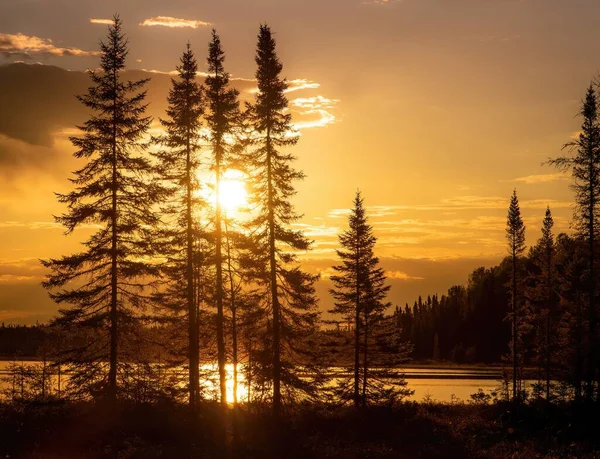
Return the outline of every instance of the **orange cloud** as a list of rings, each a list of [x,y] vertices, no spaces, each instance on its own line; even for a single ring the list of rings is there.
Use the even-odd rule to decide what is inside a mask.
[[[95,24],[108,25],[112,25],[114,22],[114,20],[112,19],[94,18],[90,18],[90,23]]]
[[[203,21],[195,20],[190,20],[184,19],[165,16],[157,16],[150,18],[146,19],[139,25],[144,26],[162,26],[172,28],[192,28],[194,29],[211,25],[211,23]]]
[[[556,173],[554,174],[542,174],[532,175],[516,178],[511,181],[518,182],[529,184],[544,183],[562,180],[569,179],[569,173]]]
[[[386,275],[388,279],[392,279],[408,281],[413,280],[424,280],[424,278],[423,277],[415,276],[411,276],[406,273],[402,271],[386,271]]]
[[[95,56],[100,54],[99,52],[82,50],[78,48],[64,48],[55,46],[51,39],[40,38],[35,36],[30,36],[19,33],[17,34],[0,34],[0,53],[9,56],[20,56],[28,58],[32,55],[73,56]]]

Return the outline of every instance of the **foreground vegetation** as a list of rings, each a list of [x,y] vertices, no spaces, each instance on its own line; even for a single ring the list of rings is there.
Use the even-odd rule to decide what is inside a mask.
[[[530,404],[461,404],[405,403],[395,407],[339,408],[313,405],[288,407],[280,420],[276,423],[268,406],[254,405],[224,412],[218,403],[202,403],[194,416],[186,405],[164,401],[156,404],[122,404],[112,408],[102,404],[46,402],[22,404],[0,405],[0,456],[5,457],[59,458],[102,457],[137,458],[171,457],[218,458],[314,458],[515,457],[596,457],[600,447],[600,439],[596,434],[600,426],[597,406]]]

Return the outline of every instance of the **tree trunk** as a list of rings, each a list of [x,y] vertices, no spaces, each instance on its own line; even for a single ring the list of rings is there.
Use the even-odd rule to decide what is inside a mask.
[[[198,322],[194,290],[194,247],[192,219],[192,194],[191,183],[192,181],[190,141],[190,133],[188,133],[186,149],[186,218],[187,222],[186,235],[187,248],[186,261],[187,298],[189,337],[188,335],[189,369],[188,373],[189,379],[188,383],[189,387],[189,406],[194,409],[197,405],[199,390],[199,358]]]
[[[583,361],[583,345],[582,336],[583,332],[582,317],[583,313],[582,308],[582,302],[578,297],[577,306],[576,329],[575,337],[576,335],[576,361],[575,363],[576,367],[575,371],[576,375],[575,382],[575,399],[579,401],[582,396],[582,383]]]
[[[513,269],[512,278],[512,293],[513,315],[512,327],[513,341],[513,400],[517,400],[519,397],[517,389],[517,371],[518,367],[517,358],[517,344],[518,340],[517,329],[517,308],[516,275],[516,254],[513,248],[512,259],[512,265]]]
[[[595,309],[595,251],[594,237],[595,229],[595,207],[594,196],[596,185],[594,178],[594,165],[590,160],[590,184],[589,219],[589,269],[588,314],[588,365],[586,387],[586,396],[590,401],[593,397],[594,391],[594,376],[596,364],[595,359],[596,344],[595,333],[596,312]]]
[[[354,367],[354,404],[357,409],[360,405],[360,393],[359,389],[360,371],[360,276],[359,261],[360,257],[358,240],[357,242],[356,251],[356,293],[355,316],[355,344]]]
[[[267,169],[268,191],[268,214],[269,236],[270,283],[273,319],[273,411],[275,416],[278,417],[281,409],[281,373],[280,350],[280,307],[278,299],[277,273],[276,252],[275,223],[273,187],[272,180],[272,168],[271,159],[272,149],[269,126],[267,129],[266,148],[267,146]]]
[[[234,279],[231,252],[230,239],[227,221],[227,217],[224,220],[226,236],[226,244],[230,290],[230,305],[232,316],[232,354],[233,376],[233,403],[236,407],[238,403],[238,397],[237,393],[238,389],[238,354],[237,331],[237,316],[235,284]]]
[[[216,146],[216,159],[215,172],[216,180],[215,184],[216,196],[215,214],[216,226],[216,273],[217,311],[217,344],[218,360],[220,399],[222,405],[227,405],[226,380],[226,370],[225,366],[226,362],[224,338],[224,323],[223,300],[223,285],[222,262],[222,239],[221,216],[220,191],[221,169],[221,147],[219,141]]]
[[[546,333],[546,399],[549,403],[550,399],[550,346],[551,338],[550,340],[551,320],[551,314],[549,309],[547,314]]]
[[[364,304],[364,334],[363,365],[363,376],[362,399],[362,405],[364,409],[367,404],[367,393],[368,371],[368,314],[368,305]]]
[[[117,75],[116,70],[113,74],[113,87],[115,92],[113,100],[113,107],[112,157],[112,168],[111,227],[111,298],[109,315],[110,325],[110,347],[109,368],[108,389],[107,393],[108,399],[113,402],[116,400],[117,386],[117,356],[118,336],[117,319],[118,321],[117,308],[117,159],[117,145],[116,110],[117,103],[116,101]]]

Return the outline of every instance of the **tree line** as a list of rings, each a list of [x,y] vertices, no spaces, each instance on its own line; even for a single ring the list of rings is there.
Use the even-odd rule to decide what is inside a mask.
[[[537,379],[534,391],[548,400],[559,396],[591,401],[600,398],[600,362],[598,352],[598,250],[600,179],[600,121],[598,117],[598,87],[591,83],[582,104],[580,115],[582,119],[581,130],[576,139],[563,147],[570,154],[549,160],[548,164],[571,173],[575,202],[572,224],[575,233],[554,235],[554,221],[549,206],[540,222],[542,236],[526,251],[525,231],[516,190],[512,194],[508,211],[506,232],[508,255],[499,265],[488,269],[479,268],[470,275],[467,286],[455,286],[439,299],[437,295],[416,301],[412,307],[396,308],[395,316],[402,329],[403,338],[413,341],[417,358],[440,358],[463,362],[505,362],[507,383],[512,387],[512,397],[518,400],[526,397],[527,388],[523,384],[524,379]]]
[[[208,49],[204,82],[199,83],[199,65],[190,43],[186,45],[168,95],[168,106],[158,135],[150,135],[152,119],[146,115],[146,80],[123,81],[128,49],[120,18],[116,15],[101,46],[101,69],[88,71],[92,82],[86,94],[77,97],[91,114],[71,139],[80,166],[70,179],[74,190],[57,196],[68,210],[56,218],[68,234],[84,226],[95,230],[78,253],[41,261],[50,272],[43,284],[61,310],[51,324],[56,340],[52,364],[70,373],[63,392],[70,397],[104,399],[112,403],[119,398],[155,400],[164,395],[186,400],[192,408],[212,395],[206,381],[215,381],[216,397],[222,404],[237,403],[240,380],[244,379],[246,401],[270,403],[276,416],[284,404],[302,400],[328,399],[335,391],[336,400],[362,406],[372,402],[399,400],[409,394],[399,366],[409,355],[391,315],[387,314],[385,275],[374,253],[375,239],[366,218],[361,196],[357,195],[348,230],[341,238],[340,262],[334,293],[337,314],[353,320],[353,332],[338,330],[322,333],[315,288],[318,277],[301,269],[297,253],[311,249],[311,241],[291,225],[300,218],[291,201],[296,192],[293,184],[305,175],[293,167],[296,158],[287,151],[299,141],[288,108],[287,89],[271,28],[260,25],[255,58],[257,90],[252,101],[242,105],[225,68],[225,55],[219,35],[213,29]],[[242,172],[248,191],[248,203],[241,218],[223,207],[221,183],[229,170]],[[233,391],[228,400],[228,366],[232,369]],[[206,196],[207,190],[216,196],[213,203]]]

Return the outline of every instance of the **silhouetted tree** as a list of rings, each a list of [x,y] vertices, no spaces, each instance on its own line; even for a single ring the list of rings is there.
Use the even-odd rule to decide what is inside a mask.
[[[556,247],[552,230],[554,223],[549,206],[543,219],[542,234],[536,245],[531,249],[529,257],[533,262],[535,272],[530,276],[532,284],[528,289],[527,295],[529,300],[533,305],[534,320],[536,331],[535,343],[536,357],[538,365],[545,372],[545,387],[546,399],[550,400],[551,373],[554,365],[553,358],[556,348],[556,325],[555,321],[557,297],[555,258]]]
[[[525,250],[525,227],[522,220],[516,190],[514,190],[510,202],[507,220],[506,235],[512,268],[511,285],[511,305],[512,337],[511,347],[512,353],[513,379],[513,399],[518,400],[519,396],[517,388],[517,382],[519,366],[519,356],[520,332],[519,327],[520,303],[521,301],[519,289],[521,281],[519,277],[519,260]]]
[[[195,296],[194,274],[195,270],[194,243],[197,236],[196,221],[202,202],[198,195],[199,185],[197,174],[200,166],[201,118],[203,111],[202,91],[197,79],[198,66],[189,42],[177,68],[178,78],[171,80],[172,85],[168,97],[167,119],[160,121],[166,133],[155,140],[164,148],[155,154],[159,165],[160,175],[169,192],[162,209],[166,222],[165,228],[161,231],[164,245],[162,252],[167,258],[162,268],[168,280],[167,284],[156,296],[157,303],[162,312],[166,314],[172,333],[178,336],[181,329],[182,322],[187,324],[187,353],[189,403],[192,408],[196,405],[199,395],[199,347],[197,303]],[[176,354],[181,354],[176,350],[170,350]],[[183,363],[176,360],[176,364]]]
[[[591,83],[587,91],[580,114],[583,119],[581,132],[575,141],[568,143],[563,147],[575,154],[571,157],[565,156],[550,160],[551,164],[562,170],[571,169],[573,183],[572,187],[575,192],[576,209],[574,215],[574,221],[578,234],[586,240],[588,244],[587,298],[588,302],[588,345],[586,379],[586,397],[590,399],[593,397],[595,373],[597,369],[596,308],[596,284],[597,280],[595,276],[596,254],[596,245],[595,241],[598,230],[600,187],[600,127],[598,117],[598,103],[594,87]],[[580,397],[580,389],[577,389],[577,397]],[[577,366],[582,368],[581,362]]]
[[[229,87],[229,75],[225,70],[223,65],[225,58],[219,37],[213,28],[207,61],[208,67],[208,74],[205,81],[207,106],[206,120],[209,140],[212,150],[210,166],[215,175],[215,250],[216,284],[217,326],[217,341],[220,395],[222,404],[227,404],[226,393],[226,359],[224,329],[224,315],[223,304],[224,298],[222,208],[220,196],[220,184],[224,173],[227,167],[228,155],[233,146],[231,141],[228,142],[228,137],[232,136],[241,123],[237,90]]]
[[[360,192],[357,192],[349,219],[349,228],[338,237],[342,249],[335,250],[343,263],[333,267],[337,274],[330,277],[336,288],[329,290],[335,300],[335,306],[329,312],[343,316],[343,320],[353,325],[353,350],[354,358],[352,391],[349,391],[347,385],[342,382],[338,396],[343,400],[353,400],[355,406],[366,406],[368,401],[390,400],[408,395],[402,375],[388,369],[406,360],[407,356],[406,348],[402,347],[399,331],[391,318],[385,316],[385,311],[391,304],[385,300],[391,286],[385,284],[386,279],[384,271],[379,265],[379,260],[374,253],[376,238],[368,221]],[[389,386],[390,381],[396,386]]]
[[[101,394],[111,400],[115,399],[122,385],[134,383],[133,363],[137,362],[135,369],[139,372],[142,356],[138,346],[139,310],[144,307],[143,291],[156,271],[154,265],[148,262],[148,256],[152,254],[152,239],[148,232],[160,222],[152,207],[162,196],[162,187],[150,179],[154,169],[144,153],[147,144],[143,141],[152,120],[145,115],[146,106],[144,86],[148,80],[122,81],[122,75],[128,50],[120,19],[115,15],[114,22],[109,28],[106,42],[101,42],[101,71],[89,71],[92,84],[87,93],[78,99],[95,114],[81,126],[82,136],[70,138],[77,150],[73,156],[87,161],[71,180],[75,187],[70,193],[58,195],[59,201],[67,205],[69,211],[55,219],[65,227],[67,235],[83,225],[97,225],[98,229],[83,245],[83,251],[57,259],[41,261],[51,272],[43,284],[57,303],[69,305],[62,309],[56,323],[73,333],[81,336],[81,340],[59,356],[59,362],[69,364],[71,387],[79,393]]]
[[[314,334],[317,327],[318,314],[314,286],[317,276],[303,272],[296,264],[297,257],[293,251],[309,249],[310,243],[301,232],[290,229],[289,225],[301,218],[294,210],[290,201],[295,192],[293,181],[305,178],[303,173],[292,168],[295,157],[280,150],[296,144],[298,137],[293,129],[285,92],[289,84],[280,76],[282,65],[275,52],[275,41],[268,26],[261,25],[258,40],[256,59],[258,67],[256,74],[258,89],[254,103],[248,106],[249,121],[253,130],[251,139],[254,147],[250,153],[250,162],[254,165],[251,198],[257,214],[250,223],[254,237],[251,266],[254,280],[264,292],[263,303],[269,310],[271,318],[266,327],[270,332],[270,339],[264,343],[271,353],[270,359],[273,409],[276,415],[280,412],[282,384],[291,398],[296,390],[311,394],[317,389],[298,376],[292,358],[310,347],[309,337]]]

